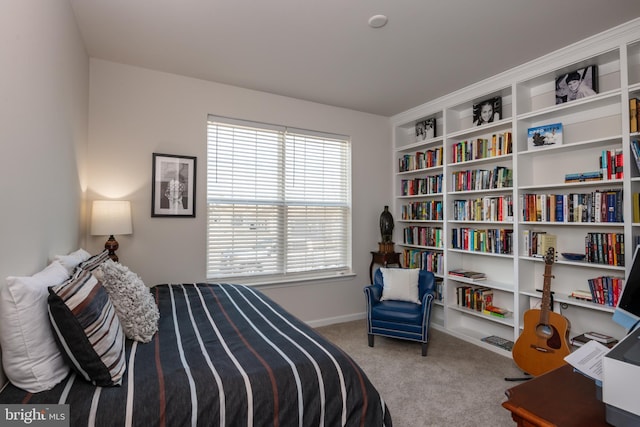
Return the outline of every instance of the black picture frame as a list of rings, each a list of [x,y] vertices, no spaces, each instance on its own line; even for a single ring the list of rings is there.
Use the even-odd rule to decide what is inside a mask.
[[[473,126],[480,126],[500,120],[502,117],[502,97],[493,97],[491,98],[485,99],[473,105]]]
[[[153,153],[152,180],[152,196],[151,217],[195,217],[196,183],[196,169],[197,157],[157,153]]]
[[[561,104],[594,95],[598,93],[598,74],[596,65],[589,65],[589,66],[577,69],[561,75],[556,78],[555,88],[556,100],[556,104]]]
[[[415,126],[416,136],[416,141],[421,141],[434,138],[436,137],[436,118],[432,117],[416,122]]]

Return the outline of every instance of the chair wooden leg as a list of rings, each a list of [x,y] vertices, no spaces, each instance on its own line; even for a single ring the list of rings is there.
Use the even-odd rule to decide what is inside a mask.
[[[368,346],[370,347],[374,347],[374,335],[372,334],[368,334]]]
[[[424,342],[423,344],[422,342],[422,356],[425,357],[426,357],[427,354],[428,342]]]

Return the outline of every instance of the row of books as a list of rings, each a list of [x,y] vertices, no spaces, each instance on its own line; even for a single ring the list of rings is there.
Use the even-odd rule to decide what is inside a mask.
[[[474,140],[464,141],[460,141],[452,146],[452,163],[457,163],[474,160],[504,155],[512,153],[512,135],[510,131],[505,133],[492,135],[491,139],[482,138],[478,138]]]
[[[616,307],[624,284],[624,279],[619,277],[604,276],[588,279],[588,283],[591,295],[591,301],[598,304],[614,307]]]
[[[401,180],[401,193],[403,196],[427,194],[442,194],[443,174],[438,175],[428,176],[421,178],[407,179]]]
[[[404,249],[402,255],[402,265],[406,268],[417,268],[433,272],[435,274],[442,275],[444,271],[444,257],[442,252],[430,251],[428,250]]]
[[[632,219],[634,223],[639,223],[640,221],[640,193],[632,193]]]
[[[623,179],[624,162],[624,158],[622,149],[613,149],[609,150],[603,150],[599,156],[598,161],[599,169],[595,171],[572,173],[565,174],[565,183],[596,181],[619,179]]]
[[[608,189],[606,190],[598,190],[588,193],[548,194],[524,193],[520,195],[521,217],[523,221],[536,222],[574,222],[579,223],[590,222],[594,223],[609,222],[623,222],[623,189]]]
[[[485,229],[463,228],[454,228],[451,230],[452,236],[452,248],[455,249],[500,254],[512,254],[513,244],[513,229]]]
[[[403,235],[404,244],[434,247],[439,248],[443,248],[442,241],[443,232],[442,228],[419,226],[409,226],[404,228]]]
[[[436,278],[435,281],[435,288],[434,286],[435,292],[435,300],[441,302],[443,302],[444,296],[443,298],[444,292],[444,282],[442,278]]]
[[[501,318],[510,317],[511,313],[509,310],[493,305],[493,289],[485,287],[459,286],[456,290],[457,305],[463,307],[480,312],[487,315]]]
[[[623,167],[624,161],[622,149],[612,149],[610,150],[603,150],[599,158],[600,170],[603,180],[623,179]]]
[[[498,166],[491,170],[486,170],[482,169],[461,171],[452,173],[452,191],[467,191],[482,190],[504,188],[512,188],[512,179],[513,173],[511,169],[502,166]]]
[[[459,221],[496,221],[513,222],[513,197],[509,195],[504,196],[487,196],[479,198],[464,200],[454,200],[452,205],[453,207],[453,219]]]
[[[489,306],[493,306],[493,289],[485,287],[461,286],[457,286],[456,291],[457,305],[481,312]]]
[[[523,230],[523,237],[522,252],[524,256],[539,257],[543,257],[547,254],[548,248],[557,248],[557,236],[543,231]]]
[[[585,252],[587,262],[618,266],[624,266],[624,233],[607,233],[589,232],[585,238]]]
[[[443,148],[439,147],[434,149],[430,149],[423,152],[419,151],[414,154],[406,154],[399,159],[399,172],[405,172],[419,170],[443,165]]]
[[[630,150],[634,159],[638,172],[640,172],[640,141],[635,138],[630,141]]]
[[[404,220],[443,220],[443,202],[440,200],[434,200],[430,201],[421,201],[411,202],[402,206],[401,211],[401,218]]]
[[[640,100],[636,98],[629,98],[629,110],[630,128],[630,132],[635,133],[640,130],[639,124],[640,126]]]

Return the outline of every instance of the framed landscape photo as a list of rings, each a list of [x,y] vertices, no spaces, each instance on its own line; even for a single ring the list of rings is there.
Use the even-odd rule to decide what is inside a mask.
[[[494,97],[479,102],[473,105],[473,122],[474,126],[480,126],[500,120],[502,117],[502,102],[501,97]]]
[[[415,128],[416,132],[416,142],[422,141],[427,139],[431,139],[436,137],[436,117],[430,118],[416,122]]]
[[[556,104],[560,104],[594,95],[598,93],[598,83],[597,66],[591,65],[562,75],[556,78]]]
[[[152,217],[195,217],[195,195],[196,173],[196,157],[153,153],[152,192]]]
[[[529,127],[527,134],[528,150],[534,150],[543,147],[555,146],[562,145],[563,140],[562,133],[563,128],[561,123],[556,123],[530,128]]]

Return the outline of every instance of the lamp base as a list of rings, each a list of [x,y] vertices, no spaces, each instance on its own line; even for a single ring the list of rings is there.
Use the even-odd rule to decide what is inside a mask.
[[[116,240],[112,234],[106,242],[104,247],[109,251],[108,255],[113,262],[118,262],[119,260],[118,256],[114,252],[119,248],[119,244]]]
[[[394,246],[394,242],[379,242],[379,252],[384,253],[392,253],[395,251]]]

